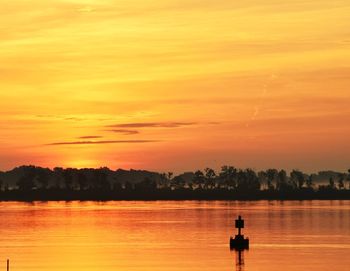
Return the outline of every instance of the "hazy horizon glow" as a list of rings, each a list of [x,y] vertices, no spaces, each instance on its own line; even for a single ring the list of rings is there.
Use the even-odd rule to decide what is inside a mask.
[[[297,168],[307,171],[326,169],[344,170],[350,167],[349,155],[350,119],[350,5],[349,1],[300,0],[289,3],[275,0],[224,1],[192,0],[156,0],[152,1],[132,0],[60,0],[0,1],[0,90],[0,169],[8,169],[21,164],[33,164],[42,166],[136,168],[164,171],[183,171],[210,166],[216,168],[224,164],[232,164],[238,167],[267,168]]]

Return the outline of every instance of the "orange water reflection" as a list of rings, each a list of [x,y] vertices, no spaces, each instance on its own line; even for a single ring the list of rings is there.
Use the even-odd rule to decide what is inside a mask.
[[[11,270],[43,270],[47,271],[64,270],[115,270],[131,271],[146,270],[240,270],[250,271],[261,270],[310,270],[347,270],[350,263],[348,255],[350,251],[350,201],[300,201],[280,202],[276,201],[240,202],[215,201],[211,202],[186,201],[182,202],[160,202],[78,202],[22,203],[14,202],[0,203],[0,252],[1,268],[5,268],[7,258],[11,258]],[[241,213],[246,221],[245,233],[250,239],[250,250],[241,255],[242,264],[238,264],[238,254],[229,250],[228,239],[234,230],[234,218]]]

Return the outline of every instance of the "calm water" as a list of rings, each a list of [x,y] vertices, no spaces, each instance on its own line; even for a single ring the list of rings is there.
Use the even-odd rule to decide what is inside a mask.
[[[73,270],[135,271],[140,270],[240,270],[250,271],[261,270],[318,270],[349,270],[350,262],[350,201],[302,201],[212,202],[185,201],[175,202],[109,202],[105,203],[85,202],[18,203],[14,202],[0,203],[0,269],[5,270],[5,259],[11,258],[11,270],[34,270],[38,271]],[[229,251],[228,245],[229,235],[233,233],[234,219],[239,213],[247,220],[244,232],[251,239],[251,248],[242,255],[243,265],[237,265],[238,254]]]

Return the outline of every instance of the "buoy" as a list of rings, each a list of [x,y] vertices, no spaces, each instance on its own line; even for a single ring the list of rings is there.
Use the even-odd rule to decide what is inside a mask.
[[[244,227],[244,220],[240,217],[242,216],[238,216],[238,219],[235,220],[235,228],[239,229],[238,230],[238,234],[233,238],[234,237],[230,237],[230,249],[236,249],[238,250],[249,249],[249,240],[248,238],[244,238],[244,236],[245,235],[241,234],[241,229],[245,228]]]

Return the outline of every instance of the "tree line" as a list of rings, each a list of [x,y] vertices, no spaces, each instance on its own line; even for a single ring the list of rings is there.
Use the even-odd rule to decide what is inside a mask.
[[[0,199],[64,199],[146,199],[252,199],[257,199],[320,198],[350,198],[350,169],[346,172],[339,172],[307,174],[299,170],[293,170],[288,174],[285,170],[271,169],[256,171],[250,168],[242,169],[231,166],[222,166],[219,171],[209,168],[181,174],[174,176],[173,172],[160,173],[132,170],[128,171],[122,170],[113,171],[107,168],[89,169],[62,168],[58,167],[51,169],[33,166],[21,166],[9,172],[0,172]],[[329,179],[324,180],[325,176]]]

